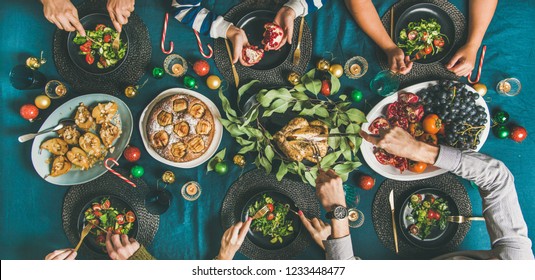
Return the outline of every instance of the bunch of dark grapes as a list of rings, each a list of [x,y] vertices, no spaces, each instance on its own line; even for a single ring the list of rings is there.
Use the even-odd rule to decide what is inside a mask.
[[[445,135],[438,134],[439,143],[462,149],[476,149],[479,144],[479,134],[484,128],[487,121],[487,115],[483,106],[476,105],[476,100],[480,97],[478,93],[468,90],[464,84],[449,80],[443,80],[437,84],[421,90],[417,94],[424,106],[425,114],[433,113],[438,115],[445,126]]]

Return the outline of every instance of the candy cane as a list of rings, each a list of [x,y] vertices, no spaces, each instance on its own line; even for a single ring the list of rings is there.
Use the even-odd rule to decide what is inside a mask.
[[[165,41],[169,14],[167,13],[166,12],[165,17],[163,29],[161,41],[161,49],[164,54],[169,54],[173,52],[174,46],[174,44],[171,40],[170,45],[170,49],[169,51],[165,50]]]
[[[121,174],[114,170],[108,165],[108,161],[112,161],[114,163],[118,166],[120,164],[113,158],[109,158],[105,160],[104,164],[105,168],[129,184],[133,187],[137,187],[135,183],[134,183],[125,177],[121,175]]]
[[[207,43],[207,47],[209,51],[210,51],[208,55],[205,54],[203,49],[202,44],[198,31],[194,30],[195,35],[197,40],[199,50],[202,56],[209,59],[210,58],[213,56],[213,50],[209,43],[208,45]]]
[[[476,79],[473,82],[471,79],[471,73],[470,72],[467,78],[468,82],[472,83],[470,84],[475,84],[479,82],[483,65],[485,53],[486,51],[486,45],[484,45],[482,49],[480,57],[478,70]]]

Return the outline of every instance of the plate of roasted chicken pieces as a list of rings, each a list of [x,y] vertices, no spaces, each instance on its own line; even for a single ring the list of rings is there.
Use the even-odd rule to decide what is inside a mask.
[[[165,164],[180,168],[193,168],[210,159],[219,146],[222,136],[222,125],[219,120],[221,116],[215,104],[203,95],[194,91],[180,88],[172,88],[161,93],[146,107],[141,116],[139,127],[144,145],[150,155],[155,159]]]
[[[471,86],[455,81],[444,80],[424,82],[400,90],[394,94],[385,98],[374,107],[367,115],[368,122],[362,125],[362,130],[370,134],[378,135],[382,129],[390,128],[395,126],[403,128],[418,140],[434,145],[444,145],[462,149],[467,149],[479,151],[487,139],[490,129],[490,121],[489,112],[486,102]],[[448,171],[420,162],[415,162],[405,158],[396,156],[364,140],[360,148],[364,159],[371,168],[382,176],[395,180],[404,181],[418,180],[433,177],[447,172]]]
[[[68,125],[56,131],[49,132],[38,136],[34,139],[32,147],[32,161],[35,169],[40,176],[50,183],[58,185],[74,185],[86,183],[104,174],[107,170],[103,163],[106,158],[113,158],[118,159],[129,142],[132,133],[133,121],[131,113],[127,105],[118,98],[105,94],[88,94],[70,100],[55,110],[45,121],[39,130],[40,131],[57,126],[61,120],[72,120],[72,125]]]

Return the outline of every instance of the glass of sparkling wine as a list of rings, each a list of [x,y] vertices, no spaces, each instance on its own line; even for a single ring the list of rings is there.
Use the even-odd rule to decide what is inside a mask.
[[[357,228],[363,225],[364,221],[364,214],[359,210],[355,208],[349,208],[348,211],[349,227],[353,228]]]
[[[148,193],[145,197],[145,206],[148,212],[156,215],[160,215],[166,212],[170,206],[171,202],[172,195],[170,191],[164,188],[155,188]]]
[[[376,75],[370,82],[370,87],[371,91],[377,94],[385,97],[391,95],[397,91],[400,85],[400,81],[396,73],[389,70],[383,70]]]
[[[67,94],[68,90],[67,86],[63,83],[57,80],[51,80],[46,84],[45,89],[45,94],[52,99],[57,99],[63,97]]]
[[[500,94],[504,96],[515,96],[519,94],[521,90],[521,84],[519,80],[515,78],[507,78],[503,80],[502,80],[498,83],[496,87],[496,91]]]
[[[179,55],[175,54],[170,54],[172,55],[167,56],[165,60],[164,61],[164,68],[165,72],[171,76],[176,77],[180,77],[184,75],[187,71],[188,67],[187,63],[185,59]]]

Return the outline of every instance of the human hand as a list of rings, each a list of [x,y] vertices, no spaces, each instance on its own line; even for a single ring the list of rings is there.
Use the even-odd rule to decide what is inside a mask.
[[[359,133],[362,138],[374,145],[383,149],[387,152],[394,155],[410,159],[414,161],[421,161],[430,164],[434,164],[438,155],[439,148],[417,140],[405,130],[399,127],[394,127],[390,129],[381,129],[379,135],[370,135],[362,130]]]
[[[41,0],[43,7],[45,18],[52,23],[56,25],[59,29],[64,30],[70,32],[74,31],[78,31],[81,36],[86,36],[85,30],[79,20],[77,10],[72,3],[68,0]]]
[[[248,67],[254,65],[248,63],[243,59],[242,54],[243,48],[250,45],[247,37],[243,29],[231,25],[228,29],[226,34],[226,38],[232,42],[233,52],[233,59],[232,63],[235,64],[239,60],[241,64]]]
[[[221,247],[217,259],[222,260],[232,260],[235,254],[241,246],[245,238],[250,226],[252,221],[250,216],[245,223],[239,222],[227,229],[223,235],[221,242]]]
[[[322,205],[328,213],[330,211],[337,205],[346,206],[345,197],[341,178],[331,169],[326,172],[320,169],[316,181],[316,193]]]
[[[385,50],[386,55],[387,55],[390,68],[392,72],[401,74],[405,74],[409,73],[412,68],[413,64],[414,63],[410,61],[410,56],[405,56],[404,52],[399,47],[395,46],[393,47]]]
[[[325,248],[322,241],[327,239],[331,234],[332,230],[330,224],[324,222],[318,218],[314,218],[310,220],[306,218],[302,211],[299,211],[299,217],[301,221],[310,234],[314,241],[325,251]]]
[[[135,239],[131,238],[124,234],[123,235],[117,234],[113,234],[110,232],[108,232],[106,238],[106,249],[110,258],[113,260],[126,260],[132,256],[140,247],[140,245]]]
[[[474,68],[475,63],[478,49],[478,47],[471,45],[465,45],[460,48],[450,60],[446,66],[447,69],[453,73],[458,76],[467,76],[471,73]]]
[[[274,23],[280,26],[284,32],[284,36],[277,50],[279,49],[287,43],[291,45],[293,36],[294,25],[294,21],[296,17],[296,13],[291,7],[283,6],[278,12],[274,19]]]
[[[73,260],[76,258],[77,254],[77,252],[73,250],[75,249],[69,248],[65,249],[62,249],[56,250],[48,254],[45,258],[45,260]]]
[[[128,23],[128,19],[131,14],[134,10],[135,0],[108,0],[107,7],[110,17],[115,28],[119,32],[121,32],[122,26]]]

